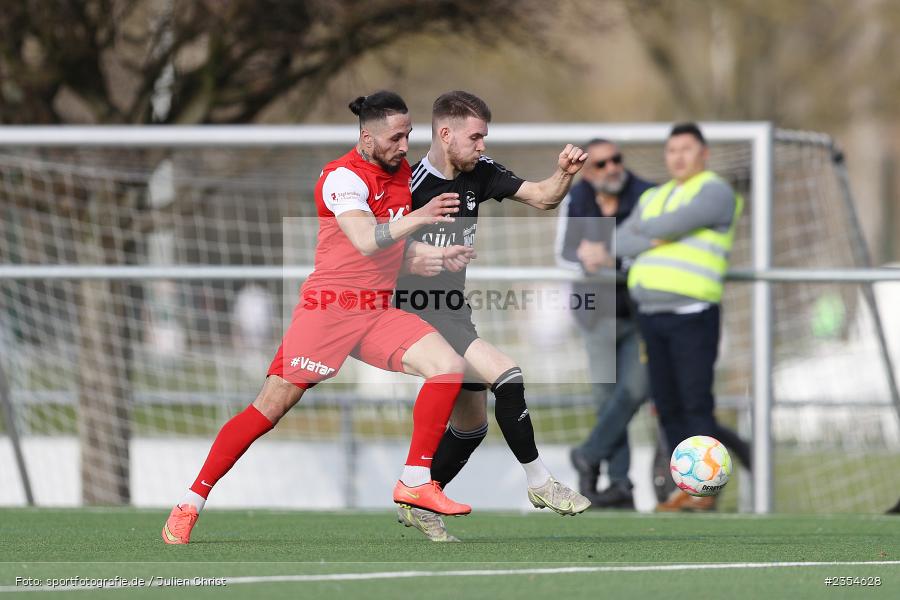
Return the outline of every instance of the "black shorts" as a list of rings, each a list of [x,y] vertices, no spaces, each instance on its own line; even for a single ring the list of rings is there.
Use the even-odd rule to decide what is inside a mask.
[[[447,310],[445,311],[423,311],[414,313],[434,327],[459,355],[463,356],[471,344],[479,337],[471,317],[471,310],[452,311]]]
[[[471,309],[467,306],[466,309],[457,311],[430,311],[414,312],[420,317],[435,328],[451,346],[458,355],[464,356],[470,345],[479,337],[471,317]],[[465,381],[462,388],[472,391],[480,391],[488,388],[484,383]]]

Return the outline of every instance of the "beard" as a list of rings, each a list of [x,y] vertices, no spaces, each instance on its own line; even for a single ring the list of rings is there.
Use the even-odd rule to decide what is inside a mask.
[[[376,158],[376,160],[382,169],[389,173],[395,173],[399,168],[401,163],[393,164],[388,163],[383,161]]]
[[[405,152],[394,156],[395,163],[390,162],[390,160],[385,151],[376,147],[373,149],[372,158],[381,168],[389,173],[395,173],[400,167],[402,163],[402,160],[405,156]]]
[[[472,172],[480,159],[480,155],[467,161],[462,158],[460,154],[453,145],[452,145],[447,148],[447,159],[456,171],[463,172]]]
[[[624,188],[627,182],[627,173],[623,172],[619,178],[613,180],[607,179],[596,181],[591,182],[595,192],[613,196],[618,196]]]

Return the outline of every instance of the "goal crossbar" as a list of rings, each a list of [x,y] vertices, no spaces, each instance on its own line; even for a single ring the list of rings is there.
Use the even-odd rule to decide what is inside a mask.
[[[358,136],[358,127],[350,125],[306,125],[284,126],[251,125],[243,126],[102,126],[12,126],[0,128],[0,146],[89,147],[293,147],[354,144]],[[532,143],[576,143],[586,141],[586,136],[614,139],[620,144],[658,142],[666,138],[671,128],[669,123],[567,123],[563,124],[491,124],[489,136],[491,145],[521,144],[523,138]],[[708,142],[731,142],[764,141],[772,132],[771,122],[722,123],[702,121],[701,125]],[[411,144],[430,144],[430,123],[414,124],[410,139]]]

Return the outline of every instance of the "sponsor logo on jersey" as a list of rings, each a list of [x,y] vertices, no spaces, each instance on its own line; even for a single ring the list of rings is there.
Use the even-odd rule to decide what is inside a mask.
[[[475,238],[477,227],[477,223],[473,223],[473,224],[465,228],[463,232],[463,245],[470,247],[475,247]]]
[[[423,243],[437,247],[446,247],[452,245],[456,245],[456,232],[446,233],[443,227],[436,232],[425,233],[422,237],[422,241]]]
[[[459,244],[456,231],[446,232],[446,227],[440,227],[437,232],[428,232],[422,235],[421,242],[437,247],[446,247]],[[474,247],[477,227],[477,223],[474,223],[463,229],[462,234],[462,244],[468,247]]]
[[[332,193],[331,194],[332,201],[337,203],[350,202],[361,199],[359,193],[355,191],[346,191],[342,192]]]
[[[469,211],[473,211],[477,204],[475,194],[471,191],[466,191],[466,206]]]
[[[400,207],[397,211],[395,215],[394,209],[388,207],[389,217],[389,221],[392,222],[396,221],[402,218],[404,210],[409,210],[409,205],[404,205],[406,206]]]

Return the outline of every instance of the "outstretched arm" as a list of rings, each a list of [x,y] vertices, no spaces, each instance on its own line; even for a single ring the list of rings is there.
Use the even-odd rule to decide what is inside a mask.
[[[551,176],[539,182],[524,181],[518,191],[511,197],[515,200],[541,210],[549,210],[557,207],[563,199],[571,186],[574,177],[584,164],[587,154],[580,148],[568,143],[559,155],[557,168]]]

